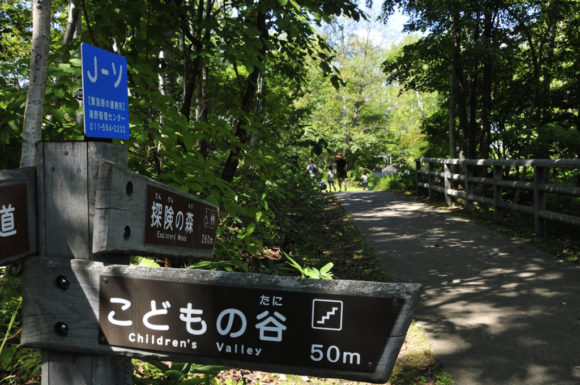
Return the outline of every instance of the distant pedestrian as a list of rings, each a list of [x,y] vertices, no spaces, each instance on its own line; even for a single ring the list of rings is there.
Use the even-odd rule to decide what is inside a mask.
[[[338,183],[339,192],[342,191],[342,185],[344,182],[344,191],[346,191],[346,179],[347,175],[346,168],[346,162],[341,152],[338,152],[335,159],[335,163],[336,167]]]
[[[329,165],[328,167],[327,176],[327,180],[329,187],[329,191],[336,191],[336,188],[334,184],[334,175],[332,165]]]
[[[314,163],[313,159],[311,158],[310,157],[308,167],[307,165],[306,170],[309,174],[312,179],[316,179],[317,175],[318,172],[317,167]]]
[[[363,190],[368,190],[368,178],[366,170],[362,172],[362,178],[361,176]]]

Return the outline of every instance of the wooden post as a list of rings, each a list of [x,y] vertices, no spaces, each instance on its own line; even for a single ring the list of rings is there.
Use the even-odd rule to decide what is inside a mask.
[[[40,255],[66,260],[71,259],[99,260],[106,263],[110,261],[120,264],[128,264],[128,257],[112,256],[93,257],[91,252],[97,167],[97,160],[106,159],[127,167],[127,148],[123,145],[101,142],[55,142],[38,144],[37,184],[38,188],[38,246]],[[92,355],[42,350],[42,385],[100,385],[110,384],[127,385],[132,383],[132,365],[130,359],[111,356]],[[67,277],[58,275],[44,277],[56,285],[62,285],[61,298],[49,298],[54,302],[67,302]],[[55,333],[62,338],[73,338],[75,324],[56,323],[53,328]],[[37,299],[26,297],[36,283],[24,280],[23,285],[23,294],[24,306]]]
[[[474,174],[473,170],[474,166],[467,164],[465,164],[464,172],[465,180],[464,184],[465,188],[465,197],[466,205],[469,211],[473,211],[473,203],[470,197],[473,193],[473,185],[470,180],[470,179]]]
[[[497,166],[493,166],[493,178],[494,184],[493,184],[494,218],[495,222],[501,222],[503,219],[503,209],[502,205],[503,201],[503,187],[496,183],[502,180],[503,176],[503,171],[502,166]]]
[[[430,161],[428,161],[428,172],[429,170],[428,179],[428,195],[429,199],[432,199],[432,190],[433,180],[433,176],[432,174],[434,170],[434,166],[432,162]]]
[[[534,223],[535,233],[540,236],[544,234],[544,219],[540,217],[540,212],[545,210],[546,206],[545,197],[545,192],[543,188],[547,180],[547,176],[546,167],[538,166],[534,166],[534,204],[533,208],[534,214]]]
[[[444,170],[444,193],[445,201],[448,206],[451,205],[451,198],[448,193],[448,190],[452,188],[451,183],[450,177],[451,179],[451,173],[450,169],[449,164],[445,163],[443,164]]]
[[[420,194],[420,187],[421,179],[420,177],[421,163],[420,159],[416,159],[415,161],[416,169],[416,175],[415,179],[416,185],[416,193],[418,197]]]

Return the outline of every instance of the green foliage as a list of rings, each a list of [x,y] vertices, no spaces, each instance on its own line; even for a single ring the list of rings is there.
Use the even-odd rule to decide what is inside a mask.
[[[21,327],[20,316],[22,300],[21,293],[21,285],[20,281],[9,274],[6,267],[0,267],[0,302],[2,306],[0,309],[0,383],[5,384],[21,384],[27,381],[33,381],[38,378],[40,371],[40,356],[39,351],[21,347],[20,342]]]
[[[407,169],[403,169],[395,174],[385,176],[381,178],[375,182],[371,181],[371,185],[372,189],[377,190],[389,191],[406,192],[414,190],[415,186],[415,172],[411,170]]]
[[[136,375],[133,383],[136,385],[195,385],[200,384],[209,385],[218,383],[215,379],[218,373],[229,368],[224,366],[214,365],[204,365],[188,363],[176,363],[174,362],[170,364],[153,360],[145,362],[138,360],[133,360]]]
[[[295,269],[300,272],[302,278],[323,279],[332,279],[333,275],[330,271],[333,267],[333,263],[329,262],[319,269],[314,267],[308,266],[302,266],[299,264],[287,254],[284,254],[284,257],[289,260],[289,265]]]
[[[422,38],[410,38],[403,47],[388,57],[383,63],[383,68],[391,84],[400,84],[407,90],[439,92],[438,112],[424,127],[429,139],[429,156],[448,156],[450,152],[448,133],[452,111],[456,127],[453,136],[457,149],[467,158],[527,159],[532,158],[576,158],[579,152],[578,107],[580,69],[577,56],[570,54],[578,48],[577,26],[580,15],[580,4],[576,1],[488,1],[484,2],[428,0],[422,1],[397,0],[383,2],[383,18],[387,19],[398,8],[411,17],[405,28],[410,32],[421,32]],[[451,85],[450,77],[454,79],[455,86]]]
[[[393,55],[396,49],[387,50],[374,44],[368,39],[362,39],[352,31],[347,30],[342,21],[338,20],[330,25],[328,39],[336,52],[336,66],[339,70],[343,84],[337,88],[332,86],[324,75],[313,66],[308,74],[308,87],[303,97],[296,101],[296,106],[310,108],[312,112],[304,122],[307,140],[302,142],[310,146],[318,164],[323,165],[332,164],[335,154],[340,151],[345,155],[349,170],[364,168],[371,170],[385,165],[384,158],[388,156],[398,162],[412,161],[416,157],[421,156],[426,145],[425,136],[421,130],[421,122],[430,115],[436,105],[436,95],[432,93],[406,91],[397,85],[386,84],[387,77],[380,71],[380,64],[385,56]],[[314,144],[324,143],[322,149]]]

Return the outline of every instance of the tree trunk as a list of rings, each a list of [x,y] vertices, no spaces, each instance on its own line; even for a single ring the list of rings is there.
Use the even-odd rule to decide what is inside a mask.
[[[450,154],[450,158],[456,158],[456,146],[455,142],[456,122],[456,104],[455,99],[456,85],[455,70],[452,62],[450,65],[450,78],[449,101],[449,138]]]
[[[490,113],[491,109],[492,75],[493,67],[492,58],[490,53],[492,48],[492,34],[494,13],[487,5],[484,10],[484,30],[483,34],[484,44],[483,71],[482,98],[482,131],[480,139],[479,157],[482,159],[489,159],[491,136],[491,132]]]
[[[201,80],[198,93],[196,99],[196,121],[201,122],[208,122],[209,106],[209,98],[208,94],[209,80],[209,69],[207,65],[203,65],[201,71]],[[205,139],[200,140],[200,151],[203,157],[207,158],[209,151],[209,142]]]
[[[467,118],[466,103],[465,96],[466,98],[465,83],[463,73],[463,65],[461,55],[461,26],[459,20],[459,12],[455,11],[452,19],[453,43],[452,66],[455,86],[453,92],[455,93],[456,107],[457,108],[456,112],[459,118],[459,142],[460,146],[459,157],[461,159],[465,159],[466,145]]]
[[[78,0],[69,0],[68,5],[68,10],[67,25],[63,37],[62,46],[62,50],[59,62],[64,63],[68,61],[69,57],[69,47],[73,40],[82,34],[81,10],[78,4]],[[59,97],[55,97],[53,104],[53,109],[56,110],[61,106],[63,100]],[[62,83],[62,77],[58,77],[54,80],[54,84],[58,86]],[[82,114],[77,114],[76,119],[77,124],[82,124]],[[53,122],[55,118],[51,115],[47,115],[46,118],[48,121]],[[45,129],[50,130],[52,125],[48,125]]]
[[[24,116],[22,152],[20,167],[36,166],[36,144],[41,138],[41,132],[43,116],[43,110],[48,72],[48,61],[50,38],[51,4],[51,0],[35,0],[32,5],[33,9],[33,25],[31,59],[30,70],[30,77]]]
[[[247,144],[248,140],[247,131],[245,125],[247,124],[246,115],[250,112],[257,89],[257,83],[262,70],[257,66],[250,75],[246,79],[246,85],[242,95],[241,104],[241,116],[234,119],[233,129],[235,134],[238,138],[239,142],[230,152],[222,171],[222,179],[230,183],[235,176],[236,171],[239,164],[239,157],[243,146]],[[259,55],[259,60],[265,64],[265,56],[267,49],[266,41],[268,40],[269,35],[266,23],[266,15],[259,9],[257,17],[257,26],[260,31],[260,38],[263,42]]]
[[[82,32],[81,14],[81,10],[78,4],[78,0],[69,0],[67,26],[64,34],[62,46],[64,47],[68,46],[73,39],[79,37]]]
[[[221,178],[228,182],[231,182],[235,175],[239,162],[239,156],[241,152],[242,146],[248,142],[248,138],[247,131],[245,127],[246,122],[245,114],[249,113],[251,108],[253,98],[255,94],[257,86],[257,81],[261,70],[256,67],[252,73],[248,76],[245,90],[242,97],[242,116],[234,119],[233,129],[240,142],[230,152],[223,168]]]
[[[182,27],[184,54],[186,55],[183,76],[183,92],[181,114],[190,120],[192,104],[198,79],[200,75],[201,63],[200,53],[209,38],[209,34],[203,34],[204,15],[206,4],[203,0],[193,5],[191,1],[186,1],[186,7],[192,7],[192,11],[195,15],[191,21],[187,20],[182,20]],[[187,38],[191,43],[189,46],[185,41]],[[190,59],[192,55],[195,59]],[[198,7],[193,9],[196,5]]]
[[[476,139],[478,130],[477,111],[478,107],[477,82],[477,72],[474,67],[471,74],[470,85],[469,122],[469,126],[467,138],[467,158],[471,159],[475,158],[476,150]]]
[[[467,137],[467,158],[472,159],[476,157],[477,146],[480,123],[478,121],[478,117],[479,97],[478,93],[479,61],[472,60],[469,83],[469,123]],[[480,11],[478,11],[475,16],[475,23],[473,35],[473,41],[475,45],[480,44],[480,22],[481,18]]]

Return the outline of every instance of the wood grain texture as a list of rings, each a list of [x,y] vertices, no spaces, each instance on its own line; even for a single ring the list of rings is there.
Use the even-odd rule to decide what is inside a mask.
[[[95,189],[98,159],[108,159],[127,167],[127,149],[124,145],[101,142],[39,142],[37,146],[38,159],[36,183],[37,187],[38,229],[38,251],[40,255],[49,256],[62,263],[69,264],[71,259],[86,260],[98,258],[105,261],[114,260],[118,263],[126,263],[128,259],[107,255],[96,257],[91,253]],[[23,323],[22,342],[41,332],[56,338],[38,346],[43,348],[42,385],[102,385],[109,384],[128,385],[132,383],[132,370],[130,360],[118,357],[114,359],[105,355],[80,355],[77,350],[68,351],[59,347],[59,341],[71,335],[90,340],[87,330],[93,330],[93,324],[88,321],[83,309],[90,309],[83,295],[75,295],[75,290],[63,290],[57,286],[57,277],[71,277],[70,287],[79,286],[70,272],[65,270],[51,275],[53,267],[46,259],[38,260],[31,258],[38,263],[39,275],[30,277],[25,271],[23,279]],[[66,335],[56,334],[55,325],[60,322],[68,327]],[[51,306],[50,312],[37,312],[39,304]]]
[[[146,177],[129,171],[111,162],[100,161],[99,168],[96,197],[92,253],[97,254],[107,253],[191,258],[196,257],[202,258],[211,256],[212,250],[145,243],[145,226],[151,222],[146,214],[147,202],[147,186],[154,186],[159,188],[215,208],[217,207],[195,197]]]

